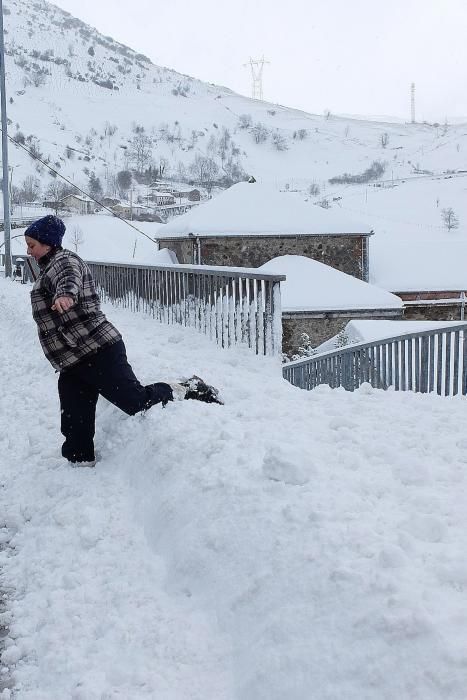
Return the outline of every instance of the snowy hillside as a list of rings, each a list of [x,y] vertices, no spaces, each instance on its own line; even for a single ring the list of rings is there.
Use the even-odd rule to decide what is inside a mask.
[[[59,412],[54,373],[42,357],[30,314],[27,287],[0,279],[0,350],[2,357],[0,456],[0,589],[8,591],[1,621],[8,626],[0,685],[16,685],[16,700],[101,700],[106,697],[139,700],[313,700],[464,700],[467,685],[465,592],[466,586],[466,441],[458,427],[465,424],[465,399],[378,391],[365,386],[353,394],[326,388],[304,393],[281,380],[279,365],[241,350],[221,350],[193,331],[160,325],[153,320],[110,308],[106,311],[123,332],[135,370],[145,382],[197,372],[220,386],[226,403],[224,407],[188,402],[150,410],[144,417],[128,418],[101,399],[98,409],[97,444],[103,458],[95,470],[69,469],[59,457]]]
[[[318,183],[323,197],[329,188],[328,179],[347,173],[354,175],[364,172],[376,161],[385,163],[385,177],[397,178],[424,171],[444,172],[466,169],[467,140],[465,125],[420,125],[381,123],[324,115],[318,116],[281,106],[242,97],[225,88],[215,86],[152,64],[147,58],[101,34],[62,10],[42,0],[7,0],[6,30],[10,134],[50,160],[51,164],[79,184],[86,186],[91,172],[101,178],[105,194],[114,195],[117,190],[115,179],[117,173],[126,167],[142,171],[150,166],[182,180],[202,180],[207,177],[198,158],[208,158],[216,164],[213,179],[226,184],[241,178],[243,173],[253,173],[257,178],[271,180],[282,186],[306,188],[310,183]],[[34,163],[22,152],[12,148],[13,184],[19,187],[27,174],[37,174]],[[42,189],[50,182],[50,176],[38,165]]]

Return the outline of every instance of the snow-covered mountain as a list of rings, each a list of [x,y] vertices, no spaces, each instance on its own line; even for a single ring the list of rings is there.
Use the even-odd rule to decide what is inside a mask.
[[[252,100],[219,87],[153,64],[148,58],[104,35],[45,0],[7,0],[5,11],[7,86],[9,98],[10,135],[46,158],[52,166],[81,186],[88,186],[91,172],[101,179],[105,194],[116,194],[115,174],[128,168],[142,171],[151,166],[180,181],[204,181],[206,162],[215,163],[213,179],[225,185],[242,178],[245,173],[280,184],[303,188],[317,182],[322,195],[330,178],[344,174],[360,175],[376,161],[384,165],[386,177],[399,179],[424,171],[437,174],[467,169],[466,125],[397,124],[309,114],[274,104]],[[22,151],[11,147],[13,186],[20,186],[29,174],[39,178],[43,191],[51,180],[48,171]]]

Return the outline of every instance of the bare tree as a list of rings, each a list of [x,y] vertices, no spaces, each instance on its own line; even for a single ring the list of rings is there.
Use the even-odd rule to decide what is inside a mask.
[[[206,188],[210,193],[213,186],[219,175],[219,170],[217,165],[213,159],[197,154],[194,161],[190,166],[190,172],[198,183]]]
[[[449,231],[453,229],[457,229],[459,226],[459,220],[456,215],[452,207],[448,207],[450,208],[445,208],[441,210],[441,215],[442,221],[446,229]]]
[[[84,243],[84,235],[82,230],[79,225],[75,225],[72,230],[71,235],[71,242],[74,248],[76,253],[78,253],[79,246]]]
[[[131,142],[130,141],[129,156],[130,160],[132,161],[139,173],[143,173],[145,169],[150,162],[152,157],[152,143],[151,138],[144,133],[136,133]]]
[[[66,195],[71,193],[74,190],[64,183],[56,180],[53,180],[49,185],[46,192],[46,196],[50,201],[54,210],[56,215],[58,215],[59,211],[64,209],[65,207],[62,201],[61,201]]]
[[[187,178],[187,172],[185,164],[181,161],[179,161],[177,165],[177,178],[180,182],[184,182]]]
[[[40,184],[40,180],[35,176],[29,175],[23,181],[21,192],[21,197],[24,202],[31,202],[35,200],[39,194],[41,188]]]
[[[162,155],[159,159],[159,163],[158,168],[159,177],[161,178],[165,175],[167,178],[169,171],[169,164],[170,166],[168,159],[163,156]]]
[[[386,132],[385,132],[380,135],[380,142],[382,147],[385,149],[389,142],[389,134]]]
[[[283,151],[288,149],[287,139],[279,132],[277,131],[273,133],[271,137],[272,141],[272,142],[275,147],[278,151]]]
[[[314,182],[312,183],[311,183],[308,189],[308,194],[309,192],[310,196],[318,196],[320,193],[320,188],[318,184]]]
[[[108,121],[106,121],[104,127],[104,137],[107,137],[108,141],[109,148],[110,148],[111,142],[111,137],[115,134],[118,129],[118,127],[114,124],[112,124]]]
[[[258,122],[252,127],[251,132],[257,144],[264,142],[267,138],[269,134],[268,130],[262,123]]]
[[[43,155],[40,149],[40,143],[38,139],[34,135],[29,135],[26,139],[26,144],[30,154],[33,159],[42,159]]]
[[[222,126],[222,131],[221,135],[219,139],[218,148],[218,153],[221,159],[222,165],[225,162],[227,155],[231,142],[231,138],[230,133],[228,129]]]
[[[46,81],[46,75],[43,71],[39,70],[34,70],[28,75],[24,76],[23,81],[23,86],[26,87],[32,85],[35,87],[40,87],[44,85]]]
[[[214,134],[211,134],[209,138],[206,150],[207,152],[211,157],[214,156],[217,150],[217,142],[216,138]]]
[[[117,173],[117,185],[119,192],[120,196],[124,196],[128,191],[132,183],[132,175],[130,171],[126,170],[122,170]]]
[[[246,129],[250,127],[252,123],[252,118],[250,114],[241,114],[238,119],[238,125],[240,129]]]

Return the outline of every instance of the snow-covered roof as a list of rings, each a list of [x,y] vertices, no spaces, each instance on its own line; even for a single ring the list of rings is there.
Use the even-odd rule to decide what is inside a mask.
[[[377,235],[372,241],[370,251],[370,281],[383,288],[394,292],[454,290],[465,290],[467,286],[467,240],[463,238],[456,239],[454,233],[449,238],[421,240],[410,240],[399,238],[386,239]]]
[[[282,311],[322,311],[340,310],[399,309],[404,305],[400,298],[384,290],[353,277],[312,259],[301,256],[286,255],[275,258],[264,264],[259,269],[265,272],[286,274],[287,280],[281,284]]]
[[[70,193],[62,198],[62,201],[71,197],[78,200],[85,202],[90,202],[94,201],[89,198],[88,197],[73,193]]]
[[[368,224],[355,222],[343,211],[337,208],[325,209],[305,200],[297,193],[281,192],[271,185],[241,182],[231,187],[212,199],[203,203],[196,209],[176,218],[165,226],[163,232],[164,237],[184,237],[191,233],[195,235],[263,235],[274,234],[285,235],[308,234],[370,234],[371,230]]]

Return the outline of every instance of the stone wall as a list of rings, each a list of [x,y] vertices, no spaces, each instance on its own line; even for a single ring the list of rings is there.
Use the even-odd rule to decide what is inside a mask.
[[[273,258],[284,255],[299,255],[311,258],[360,279],[366,279],[368,267],[368,252],[367,237],[362,235],[304,235],[250,236],[214,236],[195,238],[175,238],[159,239],[160,248],[168,247],[175,252],[180,263],[185,264],[199,263],[206,265],[244,267],[259,267]]]
[[[283,350],[289,357],[298,352],[298,348],[302,345],[301,334],[306,332],[310,338],[312,348],[316,347],[340,332],[351,319],[386,319],[401,320],[403,315],[402,307],[400,310],[340,311],[335,311],[327,313],[284,313],[282,317],[283,341]]]
[[[443,321],[461,321],[461,303],[453,303],[451,304],[435,304],[431,305],[427,304],[410,304],[405,306],[404,319],[409,320]]]

